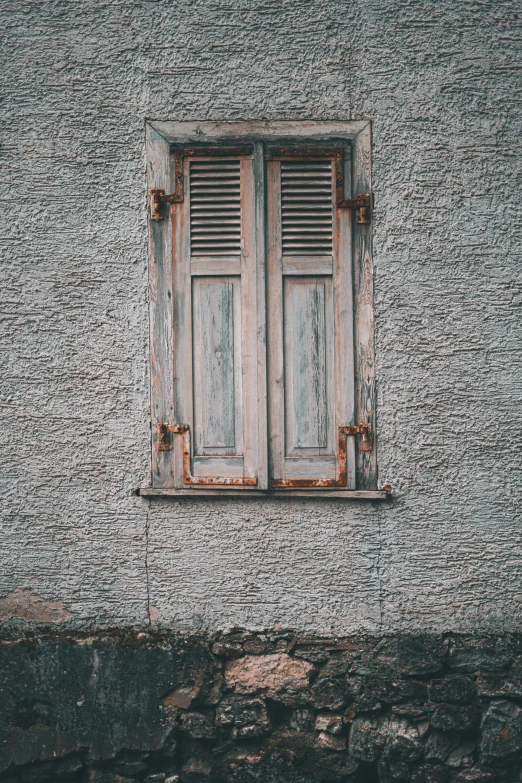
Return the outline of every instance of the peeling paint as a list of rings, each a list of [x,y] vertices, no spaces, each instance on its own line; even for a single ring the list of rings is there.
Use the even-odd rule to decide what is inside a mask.
[[[44,599],[27,588],[16,588],[0,599],[0,621],[13,617],[24,619],[29,622],[42,623],[55,623],[65,621],[71,616],[71,612],[62,599],[52,600]]]

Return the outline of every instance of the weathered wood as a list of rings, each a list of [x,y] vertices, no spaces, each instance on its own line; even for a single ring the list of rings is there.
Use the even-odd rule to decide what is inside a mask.
[[[172,228],[170,211],[165,207],[165,219],[158,222],[149,219],[149,254],[150,362],[152,446],[151,462],[152,482],[155,487],[172,486],[176,483],[170,451],[158,451],[157,436],[158,432],[157,423],[173,420],[174,416],[173,394],[174,382],[172,358],[173,352],[173,324],[172,301],[173,284],[172,275]],[[147,146],[147,176],[149,189],[161,188],[169,193],[173,183],[169,145],[165,138],[148,125],[146,142]]]
[[[355,225],[348,209],[334,209],[333,232],[334,256],[303,255],[281,256],[280,161],[269,159],[265,181],[265,143],[298,137],[322,144],[329,136],[353,140],[353,184],[350,180],[350,160],[346,160],[345,183],[347,194],[371,191],[370,127],[367,121],[354,122],[210,123],[148,123],[149,186],[172,188],[172,167],[169,163],[169,140],[185,143],[225,143],[229,136],[253,141],[254,155],[241,156],[242,243],[240,256],[191,257],[189,159],[184,164],[185,202],[164,208],[166,220],[151,225],[151,380],[153,410],[153,485],[182,488],[182,469],[178,435],[170,452],[157,453],[156,423],[161,420],[188,423],[194,433],[195,455],[194,472],[203,477],[205,458],[213,475],[223,475],[227,465],[238,476],[238,464],[225,461],[244,454],[243,475],[258,475],[260,489],[268,488],[269,477],[292,477],[300,460],[303,477],[311,477],[310,459],[315,458],[322,476],[335,475],[336,429],[343,424],[371,423],[373,450],[368,455],[359,450],[355,469],[355,436],[347,438],[348,486],[372,489],[376,486],[374,357],[373,352],[373,289],[370,229],[364,225]],[[268,275],[265,271],[265,191],[268,196]],[[288,222],[288,232],[301,231],[308,243],[306,227],[299,219]],[[299,181],[286,183],[290,201],[299,195]],[[269,417],[267,399],[267,339],[269,359]],[[265,284],[268,277],[268,325],[265,307]],[[199,253],[207,240],[200,229]],[[354,364],[358,381],[355,403]],[[193,180],[200,186],[201,172]],[[199,153],[189,158],[201,162]],[[215,301],[211,296],[222,287]],[[240,448],[241,433],[246,437]]]
[[[293,257],[283,256],[282,261],[282,274],[286,276],[293,275],[333,275],[333,261],[332,256],[314,256],[310,257],[294,256]]]
[[[197,477],[227,476],[223,459],[226,455],[241,457],[242,469],[231,463],[231,477],[244,476],[252,477],[257,475],[257,459],[256,354],[257,338],[255,318],[256,306],[256,239],[254,209],[254,186],[252,157],[246,156],[239,160],[241,188],[241,253],[237,256],[215,257],[192,257],[190,244],[191,206],[190,192],[179,207],[181,230],[173,261],[176,280],[174,339],[175,346],[176,422],[188,424],[193,433],[194,473]],[[201,165],[203,157],[184,161],[185,186],[189,187],[191,162]],[[181,450],[181,436],[174,435],[173,452],[177,461]],[[177,472],[177,487],[183,487],[182,476]],[[219,270],[222,275],[212,275]]]
[[[256,226],[256,192],[254,162],[251,158],[242,158],[241,165],[242,242],[243,246],[241,257],[241,336],[240,357],[241,367],[240,372],[243,386],[242,411],[244,436],[243,441],[244,477],[257,477],[259,487],[259,460],[258,443],[259,431],[258,418],[259,414],[258,405],[258,331],[256,321],[258,302],[258,284],[259,280],[258,261],[258,242]]]
[[[215,456],[212,460],[212,467],[215,476],[236,477],[242,477],[244,474],[244,461],[243,456],[225,456]],[[208,476],[209,460],[205,457],[194,456],[193,461],[193,476],[200,478]]]
[[[285,279],[283,286],[285,381],[286,389],[286,439],[285,456],[334,454],[333,414],[334,404],[333,373],[333,309],[331,277],[320,278],[304,276]]]
[[[291,275],[284,274],[290,259],[282,254],[281,223],[281,193],[280,160],[268,160],[269,318],[270,459],[272,478],[276,480],[326,479],[336,480],[338,465],[338,427],[354,423],[353,317],[351,264],[351,215],[348,211],[334,210],[333,230],[333,257],[295,256],[291,259]],[[354,438],[349,436],[346,443],[347,450],[348,488],[355,488]],[[330,166],[330,203],[333,210],[333,170]],[[296,204],[303,202],[296,179]],[[318,277],[309,272],[318,267]],[[315,476],[311,467],[315,461]]]
[[[200,257],[191,259],[190,270],[193,277],[199,275],[204,276],[241,275],[241,260],[240,256],[232,257],[212,258],[202,258]]]
[[[364,128],[369,125],[369,120],[349,121],[275,121],[268,123],[263,120],[250,120],[252,121],[184,122],[151,121],[148,123],[169,141],[181,144],[208,143],[236,144],[240,141],[302,139],[331,142],[332,138],[352,139]]]
[[[265,238],[265,229],[267,217],[265,203],[266,184],[265,179],[265,164],[264,145],[258,142],[254,146],[253,172],[254,176],[254,216],[253,230],[255,234],[255,274],[256,296],[255,300],[256,310],[256,318],[252,320],[256,327],[256,366],[255,377],[257,385],[256,393],[257,401],[257,422],[254,430],[257,434],[257,453],[256,458],[258,485],[259,490],[267,489],[269,485],[268,452],[268,399],[267,376],[267,293],[266,284],[267,268]]]
[[[354,288],[355,308],[355,354],[357,383],[356,406],[357,423],[370,423],[372,438],[372,450],[368,452],[357,451],[357,487],[361,489],[371,489],[377,486],[376,412],[374,333],[374,302],[372,240],[372,225],[357,224],[355,228]],[[352,168],[353,184],[353,192],[371,193],[371,128],[369,124],[352,141],[353,164]]]
[[[328,489],[318,490],[292,490],[270,491],[246,489],[223,489],[209,488],[187,489],[157,488],[144,487],[139,489],[139,495],[147,498],[160,497],[166,498],[173,497],[177,499],[186,498],[204,497],[216,499],[237,498],[272,498],[280,500],[291,498],[309,499],[314,498],[344,500],[368,500],[379,501],[391,499],[391,494],[383,490],[364,491],[354,490],[332,490]]]
[[[196,277],[192,283],[193,315],[194,400],[194,455],[224,454],[242,454],[241,312],[241,287],[239,278],[208,277]]]
[[[333,246],[334,250],[333,263],[335,323],[335,407],[338,426],[357,424],[355,410],[355,388],[356,382],[354,356],[354,313],[353,290],[353,230],[354,220],[352,211],[335,207],[334,214]],[[354,437],[348,437],[346,441],[347,473],[347,486],[351,489],[359,488],[356,482],[355,459],[356,442]],[[350,188],[350,156],[345,154],[345,185]]]
[[[269,404],[268,408],[269,422],[269,462],[270,478],[284,478],[285,389],[285,381],[282,327],[283,311],[282,254],[280,205],[280,161],[267,161],[267,191],[268,281],[267,339],[268,343],[268,376]]]

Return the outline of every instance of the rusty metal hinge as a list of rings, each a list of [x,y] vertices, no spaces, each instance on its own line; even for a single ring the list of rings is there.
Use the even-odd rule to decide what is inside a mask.
[[[370,223],[371,217],[371,198],[370,194],[357,194],[355,199],[342,198],[337,202],[337,206],[341,208],[353,208],[356,210],[355,215],[356,223],[362,224],[366,224]]]
[[[361,440],[358,447],[360,452],[369,452],[372,450],[372,446],[370,436],[371,429],[370,424],[361,424],[357,425],[346,425],[341,428],[346,435],[362,435]]]
[[[216,157],[243,156],[250,153],[251,146],[245,147],[201,149],[197,148],[187,148],[173,152],[174,192],[166,195],[164,189],[157,188],[149,190],[151,211],[151,219],[155,221],[159,221],[164,219],[164,212],[161,206],[166,203],[172,204],[183,203],[184,199],[183,162],[185,157],[195,156]]]
[[[239,486],[243,485],[252,486],[257,485],[257,477],[218,477],[214,476],[194,477],[191,470],[191,450],[190,427],[186,424],[174,424],[158,423],[158,451],[169,451],[172,447],[168,433],[182,434],[183,483],[187,485],[204,485]]]
[[[295,147],[286,147],[284,148],[275,148],[269,151],[268,159],[277,160],[288,158],[305,158],[320,157],[333,159],[335,179],[335,207],[340,208],[355,208],[355,221],[359,224],[369,224],[371,220],[371,211],[373,204],[372,193],[357,193],[355,199],[345,197],[344,158],[344,149],[340,147],[309,147],[305,148]]]
[[[359,451],[369,452],[372,448],[370,437],[370,424],[361,424],[359,425],[346,425],[338,427],[338,450],[337,475],[335,479],[316,479],[310,478],[276,479],[271,481],[271,487],[279,489],[312,488],[347,488],[348,484],[347,436],[362,435]]]
[[[335,176],[336,206],[339,208],[351,208],[355,209],[355,219],[357,224],[369,224],[371,221],[371,213],[372,201],[371,194],[367,193],[357,193],[355,199],[347,198],[344,195],[344,151],[342,148],[335,151]]]

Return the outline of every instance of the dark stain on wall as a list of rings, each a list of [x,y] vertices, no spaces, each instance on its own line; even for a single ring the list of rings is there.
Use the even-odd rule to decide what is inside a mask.
[[[252,633],[237,629],[227,634],[160,634],[114,631],[87,634],[55,633],[4,640],[0,646],[0,780],[11,783],[43,783],[54,780],[99,783],[313,783],[391,783],[410,780],[414,783],[508,783],[520,780],[522,752],[522,635],[486,636],[442,635],[330,638],[316,638],[291,631]]]

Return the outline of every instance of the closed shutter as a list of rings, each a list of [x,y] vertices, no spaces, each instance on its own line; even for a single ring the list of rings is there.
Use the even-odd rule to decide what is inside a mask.
[[[273,488],[310,487],[355,487],[355,454],[354,437],[346,434],[345,427],[354,421],[353,315],[351,211],[336,207],[335,154],[272,156],[268,163],[267,181],[268,197],[268,322],[270,464]]]
[[[185,193],[183,203],[174,205],[172,212],[174,263],[173,279],[174,299],[174,392],[173,411],[178,425],[173,448],[185,452],[176,472],[176,486],[197,485],[257,485],[257,428],[256,319],[252,317],[256,310],[256,245],[255,240],[253,162],[251,156],[207,157],[203,155],[184,157],[183,168]]]
[[[311,495],[356,496],[346,490],[375,492],[376,474],[371,246],[370,130],[366,125],[354,139],[317,136],[314,145],[296,137],[291,145],[278,135],[264,141],[247,135],[229,148],[234,126],[223,127],[223,147],[211,140],[216,128],[210,125],[208,141],[195,139],[189,148],[183,134],[175,141],[154,136],[149,165],[150,197],[151,291],[152,492],[179,495],[271,492],[280,496],[289,491],[321,490]]]

